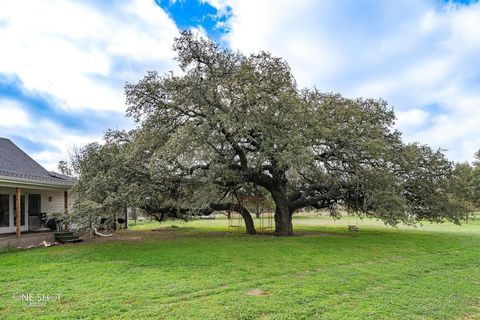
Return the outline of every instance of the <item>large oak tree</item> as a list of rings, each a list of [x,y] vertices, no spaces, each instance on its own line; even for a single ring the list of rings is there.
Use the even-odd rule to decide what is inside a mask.
[[[338,94],[322,93],[315,89],[299,89],[288,64],[283,60],[264,52],[247,56],[221,47],[215,43],[185,31],[176,39],[174,47],[181,72],[161,74],[149,72],[142,81],[126,86],[128,113],[139,124],[133,135],[137,149],[141,149],[148,160],[149,171],[166,181],[178,181],[186,191],[178,205],[189,207],[202,207],[230,188],[251,184],[266,189],[275,203],[275,234],[292,235],[292,216],[298,209],[307,207],[336,209],[339,205],[365,216],[377,217],[392,225],[399,222],[414,223],[421,220],[442,221],[446,219],[457,222],[466,217],[466,209],[448,193],[453,166],[441,152],[422,145],[403,143],[399,132],[394,129],[395,112],[383,99],[349,99]]]
[[[248,194],[256,188],[269,195],[275,206],[275,234],[292,235],[292,215],[300,209],[307,207],[330,209],[333,215],[341,207],[360,215],[379,218],[388,224],[409,223],[425,220],[438,222],[449,220],[457,223],[468,216],[462,201],[457,201],[452,186],[453,165],[442,153],[424,145],[403,143],[399,132],[394,129],[395,111],[382,99],[347,98],[337,94],[320,92],[316,89],[299,88],[287,63],[283,60],[264,52],[247,56],[221,47],[215,43],[184,30],[174,44],[180,71],[163,74],[149,72],[140,82],[126,85],[127,113],[137,122],[137,128],[129,133],[109,132],[105,146],[94,145],[84,149],[85,155],[77,158],[77,168],[90,173],[79,177],[78,189],[86,200],[89,192],[95,195],[93,184],[99,181],[111,192],[103,194],[108,201],[124,205],[128,203],[143,207],[152,214],[180,216],[194,212],[205,214],[230,208],[243,212],[249,234],[255,232],[250,214],[228,196],[240,193]],[[106,147],[106,161],[102,162],[103,178],[95,169],[97,159]]]

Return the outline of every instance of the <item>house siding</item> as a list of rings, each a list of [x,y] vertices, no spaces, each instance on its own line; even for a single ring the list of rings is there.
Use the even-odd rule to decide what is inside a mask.
[[[64,211],[64,191],[42,191],[38,192],[35,193],[41,193],[41,211],[45,213],[52,212],[59,212],[59,213]],[[52,201],[49,201],[49,197],[52,197]],[[34,193],[36,192],[32,192],[30,193]],[[70,200],[70,196],[69,194],[69,198]]]

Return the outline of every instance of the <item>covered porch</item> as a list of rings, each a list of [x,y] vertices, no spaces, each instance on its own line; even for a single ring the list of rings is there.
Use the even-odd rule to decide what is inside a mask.
[[[68,215],[69,209],[69,194],[68,189],[42,185],[25,184],[0,182],[0,235],[13,235],[17,238],[22,237],[24,233],[31,231],[48,231],[46,224],[46,213],[53,212],[62,212]]]

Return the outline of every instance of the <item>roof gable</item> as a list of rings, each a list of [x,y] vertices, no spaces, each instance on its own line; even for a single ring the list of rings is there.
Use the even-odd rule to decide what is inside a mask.
[[[22,150],[9,140],[4,138],[0,138],[0,170],[4,171],[8,171],[21,173],[42,176],[48,175],[48,171],[45,169]]]
[[[72,178],[59,174],[49,172],[22,150],[11,141],[8,139],[0,138],[0,176],[18,179],[34,181],[41,183],[65,185],[71,185]]]

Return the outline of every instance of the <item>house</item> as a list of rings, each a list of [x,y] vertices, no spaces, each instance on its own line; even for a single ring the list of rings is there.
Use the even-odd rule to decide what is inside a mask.
[[[39,164],[8,139],[0,138],[0,234],[11,233],[16,233],[17,238],[21,236],[22,232],[41,230],[45,228],[44,221],[42,215],[48,212],[64,212],[68,213],[69,201],[69,190],[74,182],[70,177],[60,174],[48,171]]]

